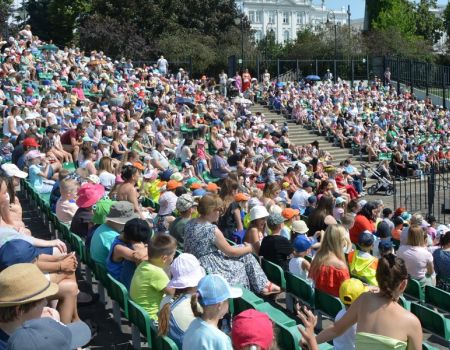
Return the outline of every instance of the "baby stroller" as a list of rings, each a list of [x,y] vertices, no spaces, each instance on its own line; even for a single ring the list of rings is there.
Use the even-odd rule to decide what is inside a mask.
[[[378,181],[367,189],[367,195],[373,195],[379,192],[384,192],[386,196],[393,195],[395,191],[393,183],[382,173],[377,170],[379,169],[373,169],[365,163],[361,163],[361,167],[371,176],[369,177]]]

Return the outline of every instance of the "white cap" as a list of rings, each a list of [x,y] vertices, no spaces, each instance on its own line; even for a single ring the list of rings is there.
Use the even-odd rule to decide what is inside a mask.
[[[1,165],[1,168],[5,173],[8,177],[10,177],[25,178],[29,175],[25,172],[20,170],[15,164],[8,163],[6,164]]]
[[[257,205],[250,210],[250,217],[251,221],[262,218],[265,218],[269,216],[269,214],[267,210],[264,206],[260,205]]]
[[[199,281],[205,276],[205,271],[195,256],[191,254],[186,253],[182,253],[173,261],[171,265],[170,270],[172,277],[167,287],[178,289],[182,289],[190,287],[194,287],[198,286]]]

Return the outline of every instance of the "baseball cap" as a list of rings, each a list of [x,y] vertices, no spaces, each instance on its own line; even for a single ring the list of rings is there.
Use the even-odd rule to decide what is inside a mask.
[[[405,221],[409,221],[411,219],[412,215],[409,213],[405,211],[406,212],[404,212],[399,216]]]
[[[24,240],[20,239],[14,239],[5,243],[0,249],[0,271],[12,265],[20,263],[29,263],[33,262],[35,258],[39,255],[39,251],[32,245],[28,242]]]
[[[219,187],[214,183],[211,182],[209,183],[208,184],[205,189],[207,189],[205,190],[211,192],[215,191],[220,190],[220,187]]]
[[[235,349],[240,349],[250,345],[254,345],[258,346],[263,350],[268,350],[272,346],[274,335],[272,322],[267,314],[254,309],[248,309],[235,316],[231,333],[232,342]]]
[[[338,205],[346,202],[345,198],[341,197],[337,197],[335,201],[335,204]]]
[[[250,197],[248,194],[244,193],[237,193],[234,197],[234,199],[236,202],[247,201],[251,198]]]
[[[169,190],[173,190],[183,185],[179,182],[174,180],[170,180],[167,182],[166,189]]]
[[[388,240],[381,240],[378,246],[379,252],[388,252],[392,251],[393,247],[393,245],[392,241]]]
[[[205,276],[205,271],[195,256],[191,254],[187,253],[182,253],[175,259],[173,261],[171,265],[170,270],[172,278],[168,284],[168,288],[182,289],[190,287],[196,287],[201,279]]]
[[[243,289],[230,287],[229,283],[221,276],[217,274],[209,274],[201,279],[198,285],[198,292],[201,297],[199,301],[202,306],[205,306],[217,304],[231,298],[237,298],[241,297],[243,293],[242,290]]]
[[[304,235],[298,235],[295,239],[293,243],[293,248],[294,246],[295,251],[300,252],[304,252],[312,246],[312,244],[310,240]]]
[[[192,193],[193,197],[202,197],[208,192],[205,189],[201,188],[197,189],[195,189]]]
[[[196,182],[194,183],[193,183],[188,187],[192,190],[196,190],[202,188],[202,185],[200,183]]]
[[[313,204],[317,202],[317,197],[314,195],[310,196],[309,196],[307,200],[309,204]]]
[[[5,173],[8,177],[10,177],[25,178],[29,175],[25,172],[20,170],[15,164],[10,163],[6,163],[1,165],[1,168]]]
[[[363,231],[360,235],[358,240],[358,244],[361,246],[369,247],[369,246],[373,245],[374,241],[374,235],[368,231]]]
[[[28,152],[26,156],[26,159],[29,160],[37,158],[44,158],[45,156],[45,154],[40,152],[41,151],[35,150],[31,150],[33,151]]]
[[[191,208],[195,206],[197,206],[197,204],[194,198],[189,194],[183,194],[179,197],[178,198],[176,204],[176,209],[180,212],[184,212]]]
[[[306,234],[309,230],[309,229],[305,221],[301,220],[295,220],[297,221],[293,221],[291,227],[292,232],[303,234]]]
[[[71,350],[76,349],[85,345],[91,340],[91,333],[90,329],[86,323],[79,321],[65,325],[49,317],[43,317],[24,322],[20,327],[16,329],[9,339],[7,345],[8,350],[56,349],[63,350]]]
[[[39,147],[39,145],[35,139],[31,137],[27,138],[25,138],[22,144],[25,147]]]
[[[285,208],[284,210],[283,208],[282,215],[283,217],[288,220],[300,214],[299,210],[291,208]]]
[[[349,305],[353,303],[361,294],[368,291],[368,288],[358,279],[351,278],[344,281],[341,285],[339,289],[339,297],[345,305]]]
[[[280,224],[284,223],[285,220],[282,215],[281,215],[277,213],[272,213],[268,216],[267,220],[267,224],[270,226],[280,225]]]

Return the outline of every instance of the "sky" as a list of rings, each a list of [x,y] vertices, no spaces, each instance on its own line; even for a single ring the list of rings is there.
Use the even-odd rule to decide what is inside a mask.
[[[339,9],[344,6],[347,10],[347,6],[350,5],[351,13],[351,17],[354,19],[359,19],[364,17],[364,13],[365,1],[363,0],[325,0],[325,7],[332,9]],[[447,4],[448,0],[438,0],[438,4]],[[314,0],[314,4],[321,4],[321,0]],[[378,1],[376,0],[368,0],[371,1]]]

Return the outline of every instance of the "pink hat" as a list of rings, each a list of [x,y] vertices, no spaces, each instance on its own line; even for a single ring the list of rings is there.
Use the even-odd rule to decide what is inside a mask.
[[[85,183],[80,188],[78,191],[78,197],[76,201],[77,206],[81,208],[88,208],[92,206],[98,202],[103,196],[105,192],[105,190],[103,186],[99,184]]]
[[[124,183],[124,181],[120,175],[117,175],[115,181],[116,184]]]

